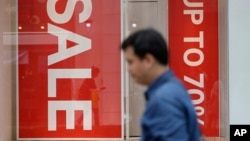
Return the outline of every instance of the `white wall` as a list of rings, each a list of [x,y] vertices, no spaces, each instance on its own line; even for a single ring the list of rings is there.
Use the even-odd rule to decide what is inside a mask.
[[[0,112],[4,111],[3,110],[3,100],[2,96],[3,90],[3,83],[2,79],[0,81]],[[2,59],[2,51],[3,53],[2,48],[2,42],[3,44],[2,38],[3,40],[2,35],[2,29],[3,31],[2,27],[3,27],[0,21],[0,35],[1,33],[0,40],[0,65],[1,67]],[[3,114],[0,114],[0,125],[3,125]],[[0,78],[2,78],[3,78],[3,72],[1,68],[0,70]],[[4,4],[2,3],[4,2],[0,1],[0,9],[3,9],[2,5]],[[4,128],[1,128],[0,131],[0,133],[2,133],[4,132]],[[0,13],[1,18],[3,16],[2,14],[2,10],[0,10],[1,15]],[[0,136],[0,140],[3,140],[3,137]],[[0,134],[1,135],[3,134]]]
[[[4,44],[4,36],[6,32],[11,32],[11,26],[13,26],[15,22],[14,21],[12,25],[11,15],[12,17],[14,13],[12,5],[13,6],[15,6],[14,0],[0,0],[0,18],[1,16],[0,23],[0,76],[0,141],[11,141],[14,137],[15,139],[15,133],[16,129],[15,122],[13,122],[15,119],[15,106],[14,108],[15,103],[13,103],[15,98],[15,96],[13,92],[15,91],[15,76],[13,76],[14,71],[15,71],[13,67],[15,62],[13,62],[13,57],[12,53],[14,53],[13,46],[7,45]]]
[[[250,124],[250,8],[249,10],[250,0],[229,0],[229,11],[228,15],[229,23],[229,40],[228,38],[229,44],[229,124]]]

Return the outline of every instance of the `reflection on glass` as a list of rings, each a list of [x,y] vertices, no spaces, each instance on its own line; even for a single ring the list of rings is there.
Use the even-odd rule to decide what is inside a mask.
[[[100,69],[94,66],[91,68],[92,72],[92,78],[87,79],[83,80],[83,82],[80,88],[78,95],[78,99],[81,100],[90,100],[92,103],[92,110],[94,118],[94,120],[93,124],[94,128],[98,128],[100,124],[99,123],[100,119],[99,118],[99,107],[100,95],[103,90],[107,88],[103,86],[99,86],[96,84],[96,80],[100,72]],[[82,116],[79,116],[81,117],[77,120],[77,124],[79,125],[82,125]]]

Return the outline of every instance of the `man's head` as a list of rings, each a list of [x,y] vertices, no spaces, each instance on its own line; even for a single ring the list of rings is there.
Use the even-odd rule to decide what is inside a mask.
[[[149,84],[152,78],[159,70],[160,69],[165,68],[168,64],[168,52],[166,43],[164,39],[161,34],[160,34],[156,31],[152,29],[145,29],[136,32],[132,34],[127,38],[124,40],[121,46],[125,54],[125,57],[128,63],[128,69],[133,78],[139,83],[144,84]]]
[[[92,73],[92,77],[95,78],[97,77],[100,71],[100,69],[94,66],[92,66],[91,69]]]

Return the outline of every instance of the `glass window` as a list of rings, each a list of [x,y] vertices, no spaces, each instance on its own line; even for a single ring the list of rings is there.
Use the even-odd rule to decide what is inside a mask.
[[[0,110],[0,140],[7,141],[15,140],[46,139],[54,140],[67,139],[118,139],[129,138],[138,140],[140,136],[140,120],[145,104],[143,93],[147,87],[136,84],[129,75],[119,47],[121,40],[136,30],[151,27],[159,31],[166,39],[169,45],[169,49],[172,53],[170,57],[170,66],[187,87],[195,105],[199,121],[206,137],[215,139],[228,140],[228,72],[227,23],[227,1],[206,0],[197,3],[187,1],[165,0],[82,0],[75,1],[67,0],[34,0],[30,1],[24,0],[0,0],[0,12],[1,16],[0,25]]]

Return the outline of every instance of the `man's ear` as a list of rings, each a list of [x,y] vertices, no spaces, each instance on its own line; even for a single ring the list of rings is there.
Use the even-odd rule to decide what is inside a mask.
[[[148,53],[144,56],[144,62],[147,68],[148,68],[152,67],[155,61],[155,59],[153,55]]]

